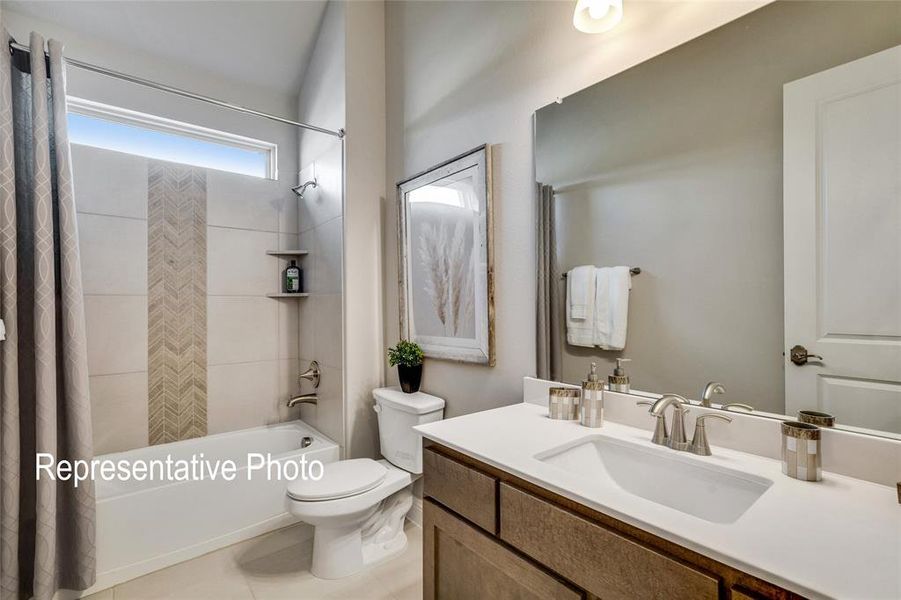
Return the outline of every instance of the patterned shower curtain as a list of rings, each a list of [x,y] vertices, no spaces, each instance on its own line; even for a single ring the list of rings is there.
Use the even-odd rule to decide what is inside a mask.
[[[95,581],[95,505],[93,484],[87,480],[76,487],[69,481],[35,480],[36,453],[51,453],[59,460],[89,460],[93,457],[82,286],[70,157],[66,123],[66,89],[61,44],[49,41],[49,59],[45,59],[43,38],[32,33],[29,53],[6,51],[10,38],[3,30],[4,49],[0,53],[0,316],[6,327],[6,340],[0,342],[0,598],[49,600],[59,588],[84,590]]]

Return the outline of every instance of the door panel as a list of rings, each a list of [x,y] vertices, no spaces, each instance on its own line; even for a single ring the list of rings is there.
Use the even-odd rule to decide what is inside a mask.
[[[822,259],[819,295],[820,336],[850,336],[857,339],[867,336],[878,336],[897,340],[901,333],[901,255],[898,251],[901,213],[898,200],[901,183],[901,153],[899,147],[901,124],[901,84],[895,83],[821,103],[818,129],[821,139],[819,172],[822,179],[818,210],[821,216],[822,230],[817,242]]]
[[[820,376],[818,381],[820,388],[818,392],[819,405],[816,410],[836,415],[843,415],[848,423],[853,423],[858,427],[898,432],[901,431],[901,384],[857,379]]]

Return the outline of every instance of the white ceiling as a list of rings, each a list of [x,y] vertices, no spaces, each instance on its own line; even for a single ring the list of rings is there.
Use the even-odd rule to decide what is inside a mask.
[[[289,94],[297,94],[313,46],[327,0],[302,0],[280,1],[261,0],[229,1],[164,1],[146,0],[123,2],[84,0],[3,0],[4,8],[150,55],[173,61],[235,81],[259,86]]]

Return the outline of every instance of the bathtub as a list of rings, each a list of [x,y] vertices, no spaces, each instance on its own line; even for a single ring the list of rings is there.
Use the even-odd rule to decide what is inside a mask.
[[[233,482],[222,479],[178,482],[142,481],[96,481],[97,509],[97,583],[81,595],[86,595],[165,567],[296,522],[285,510],[285,493],[287,482],[266,478],[264,471],[253,471],[253,480],[247,481],[247,453],[271,454],[273,461],[299,460],[302,455],[309,461],[318,460],[325,464],[339,460],[339,449],[337,444],[300,420],[221,434],[96,457],[111,460],[164,460],[168,454],[174,459],[188,459],[202,453],[206,460],[234,460],[239,469]],[[312,437],[312,444],[301,448],[304,436]]]

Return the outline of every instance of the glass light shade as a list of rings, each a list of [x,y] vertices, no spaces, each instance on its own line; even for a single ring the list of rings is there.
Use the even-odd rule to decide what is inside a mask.
[[[611,30],[621,21],[623,14],[623,0],[578,0],[574,13],[573,20],[574,27],[578,30],[587,33],[601,33]]]

